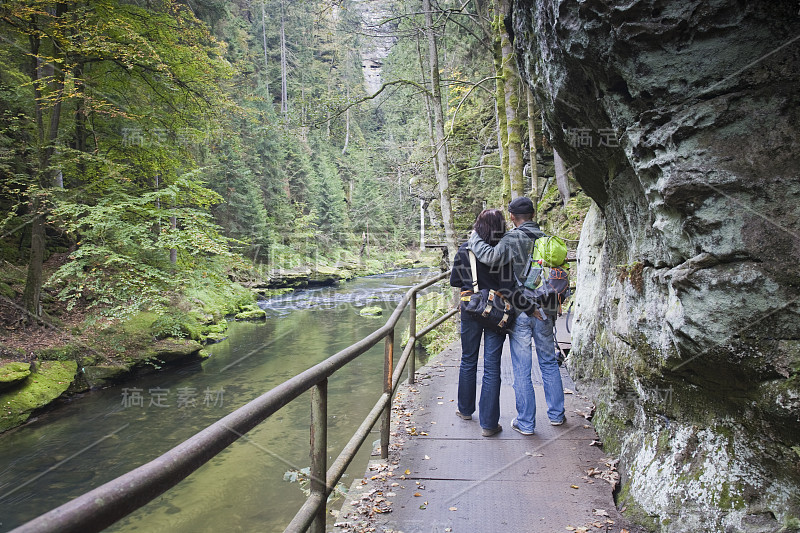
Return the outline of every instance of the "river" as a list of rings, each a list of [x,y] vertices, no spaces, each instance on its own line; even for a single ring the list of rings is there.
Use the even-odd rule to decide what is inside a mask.
[[[268,320],[257,323],[231,323],[228,339],[208,347],[212,356],[204,362],[161,370],[103,390],[92,391],[50,410],[28,425],[0,437],[0,531],[7,531],[156,457],[202,429],[285,380],[371,333],[383,324],[407,288],[437,273],[431,270],[405,270],[383,275],[362,278],[333,287],[304,290],[261,302]],[[174,488],[106,531],[125,532],[282,531],[305,499],[298,483],[283,481],[286,471],[308,467],[310,395],[306,393],[239,440]],[[329,379],[329,461],[335,458],[382,392],[383,342],[379,344]],[[368,439],[343,480],[346,486],[364,473],[373,440],[378,439],[377,426],[374,439]],[[363,318],[358,313],[365,305],[383,307],[384,318]],[[396,351],[401,336],[398,329]]]

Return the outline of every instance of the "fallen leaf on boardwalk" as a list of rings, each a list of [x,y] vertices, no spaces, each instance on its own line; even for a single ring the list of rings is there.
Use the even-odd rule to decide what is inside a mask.
[[[593,522],[592,525],[598,529],[604,527],[604,525],[602,523],[598,522]]]
[[[540,453],[525,452],[525,456],[526,455],[534,457],[543,457],[544,455]]]
[[[440,402],[442,401],[436,403],[439,405],[443,405],[444,402]]]
[[[424,510],[425,508],[426,510],[428,502],[426,501],[427,502],[422,502],[424,503],[420,505],[419,508]]]
[[[458,510],[457,507],[450,507],[449,510],[452,511],[456,511]]]
[[[595,509],[593,512],[595,515],[600,516],[608,517],[609,515],[607,511],[603,509]]]
[[[575,485],[571,485],[571,488],[575,489],[579,489],[579,486]]]
[[[426,432],[420,432],[419,435],[422,436],[428,436],[428,433]]]
[[[406,469],[404,473],[405,475],[409,475],[411,474],[411,470],[410,469]]]
[[[597,468],[592,467],[587,471],[587,475],[591,477],[592,476],[600,475],[601,471],[596,469]]]
[[[563,390],[564,394],[574,394],[574,391],[570,390],[572,389],[564,388]]]
[[[442,396],[438,396],[437,399],[443,399],[443,397]]]
[[[390,492],[386,493],[386,496],[389,497],[395,497],[396,495],[397,494],[393,492]]]
[[[602,441],[594,440],[590,443],[590,446],[595,446],[602,447],[603,445]]]
[[[566,526],[565,529],[569,531],[575,531],[575,528],[571,526]]]
[[[395,482],[391,484],[391,487],[395,487],[399,486],[399,483]]]
[[[428,460],[431,458],[427,455],[425,455],[424,458],[424,460]]]

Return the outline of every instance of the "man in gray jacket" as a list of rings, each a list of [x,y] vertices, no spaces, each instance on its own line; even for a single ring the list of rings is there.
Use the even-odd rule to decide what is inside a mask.
[[[562,425],[565,420],[563,387],[555,351],[554,328],[556,315],[549,310],[542,316],[539,311],[514,301],[519,313],[510,334],[510,347],[513,371],[517,416],[510,424],[513,429],[524,435],[533,435],[535,428],[536,402],[531,376],[532,366],[531,338],[533,338],[543,381],[546,402],[548,406],[548,417],[552,425]],[[473,232],[470,237],[468,246],[475,254],[478,261],[490,266],[500,266],[510,262],[518,283],[523,283],[530,267],[530,255],[536,239],[545,235],[533,220],[533,203],[528,197],[519,197],[510,202],[508,210],[515,228],[508,232],[495,247],[489,245]]]

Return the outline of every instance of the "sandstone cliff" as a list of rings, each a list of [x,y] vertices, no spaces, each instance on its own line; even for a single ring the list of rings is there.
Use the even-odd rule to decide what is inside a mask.
[[[620,455],[624,478],[617,502],[643,522],[663,531],[792,531],[800,527],[800,290],[800,140],[800,16],[797,1],[747,2],[728,0],[588,0],[584,1],[522,0],[515,2],[512,26],[522,74],[535,89],[552,142],[595,204],[584,225],[579,253],[577,310],[570,369],[582,387],[593,395],[597,404],[596,424],[609,450]]]

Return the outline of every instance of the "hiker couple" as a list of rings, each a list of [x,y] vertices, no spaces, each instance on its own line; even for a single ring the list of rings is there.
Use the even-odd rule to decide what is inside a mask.
[[[565,420],[563,387],[554,346],[554,324],[558,309],[545,309],[524,297],[518,287],[530,268],[530,258],[536,239],[545,236],[533,219],[533,203],[528,197],[519,197],[510,202],[508,210],[514,229],[507,232],[503,212],[496,209],[486,209],[478,215],[468,242],[460,247],[455,257],[450,284],[463,290],[462,296],[471,294],[473,287],[473,271],[470,260],[470,252],[474,253],[478,287],[488,289],[494,289],[509,297],[518,314],[509,332],[517,415],[511,422],[511,428],[524,435],[534,435],[536,407],[531,374],[532,368],[531,338],[533,339],[542,376],[550,424],[561,425]],[[483,436],[492,436],[503,430],[499,423],[500,359],[506,334],[484,326],[468,313],[461,312],[461,333],[462,355],[459,375],[457,416],[470,421],[475,410],[478,355],[482,334],[484,339],[484,372],[479,402],[479,419]]]

